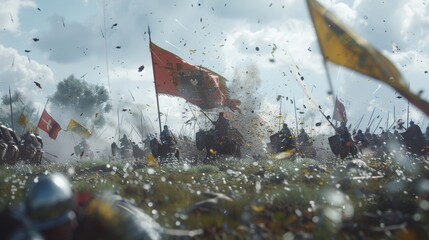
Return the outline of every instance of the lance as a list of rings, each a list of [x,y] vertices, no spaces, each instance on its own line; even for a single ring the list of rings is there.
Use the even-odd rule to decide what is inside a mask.
[[[323,112],[319,109],[319,111],[325,118],[336,131],[337,128],[335,126]]]
[[[354,131],[358,130],[361,123],[365,115],[364,113],[363,115],[359,121],[357,125],[354,129]]]
[[[371,115],[366,128],[369,128],[370,126],[371,121],[374,113],[375,112],[375,108],[374,108]]]
[[[383,119],[383,118],[382,116],[379,122],[374,130],[372,134],[374,134],[377,129],[378,128],[380,124]],[[375,119],[374,118],[374,120],[375,120]]]
[[[215,125],[215,122],[214,121],[209,118],[211,117],[207,117],[209,116],[202,110],[201,111],[206,118],[214,125]]]

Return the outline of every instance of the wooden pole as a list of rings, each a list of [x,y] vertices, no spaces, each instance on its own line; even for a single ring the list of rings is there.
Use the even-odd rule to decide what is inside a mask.
[[[153,70],[154,81],[155,89],[156,100],[157,106],[158,115],[159,129],[161,135],[162,130],[161,125],[161,120],[160,111],[159,102],[157,86],[156,81],[155,75],[156,76],[155,72],[155,68],[153,60],[153,56],[151,48],[151,36],[150,27],[148,26],[149,43],[149,47],[151,52],[151,58]]]
[[[10,106],[11,122],[12,130],[14,130],[13,116],[12,101],[11,95],[10,84],[9,86],[9,94]]]

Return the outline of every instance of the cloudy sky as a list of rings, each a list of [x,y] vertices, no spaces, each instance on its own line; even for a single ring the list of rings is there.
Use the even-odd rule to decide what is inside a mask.
[[[148,119],[156,126],[156,107],[147,29],[150,25],[153,43],[176,54],[192,64],[205,66],[226,77],[231,85],[233,79],[240,78],[243,85],[251,84],[263,103],[253,109],[267,118],[279,111],[279,103],[275,100],[278,94],[295,100],[300,109],[311,112],[311,101],[323,108],[326,114],[332,114],[332,101],[328,96],[328,84],[314,29],[304,0],[260,0],[256,1],[242,0],[229,1],[225,0],[208,1],[204,0],[165,0],[159,1],[125,0],[118,1],[110,0],[1,0],[0,5],[0,95],[6,94],[9,87],[23,91],[40,109],[55,91],[56,84],[72,74],[90,83],[109,86],[115,110],[135,104],[143,105]],[[322,4],[392,61],[400,70],[414,93],[424,89],[423,97],[428,100],[429,62],[429,0],[320,0]],[[328,68],[334,84],[334,92],[345,104],[350,123],[354,123],[366,113],[365,122],[374,108],[377,114],[393,121],[393,109],[395,105],[396,117],[406,118],[407,102],[386,85],[346,69],[329,64]],[[161,96],[160,101],[161,111],[169,113],[168,123],[180,129],[182,107],[186,104],[180,99]],[[420,111],[411,106],[411,118],[425,127],[429,123]],[[288,116],[287,121],[294,121],[294,109],[290,101],[283,101],[282,110]],[[64,129],[69,120],[55,116]],[[246,81],[249,70],[257,75]],[[34,80],[42,84],[42,89],[35,87]],[[146,66],[142,72],[137,72],[140,65]],[[304,87],[311,97],[310,101],[304,92]],[[309,115],[321,120],[320,114]]]

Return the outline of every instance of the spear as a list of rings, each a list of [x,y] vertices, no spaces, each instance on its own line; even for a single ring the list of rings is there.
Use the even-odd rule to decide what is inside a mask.
[[[354,131],[358,130],[359,127],[365,115],[364,113],[363,115],[359,121],[357,125],[354,129]]]
[[[383,118],[382,116],[379,122],[374,130],[372,134],[374,134],[377,129],[379,126]],[[374,120],[375,120],[375,119],[374,118]]]
[[[374,113],[375,112],[375,108],[374,108],[371,115],[366,128],[369,128],[370,126],[371,121]]]
[[[13,131],[14,129],[13,116],[12,105],[12,101],[11,94],[10,85],[9,87],[9,93],[10,105],[11,119],[11,124]]]

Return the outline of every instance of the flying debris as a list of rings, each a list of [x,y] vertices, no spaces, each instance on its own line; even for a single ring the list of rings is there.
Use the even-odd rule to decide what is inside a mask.
[[[84,114],[82,113],[79,115],[82,116]]]
[[[65,29],[65,25],[64,18],[62,18],[62,24]]]
[[[41,84],[35,81],[34,82],[38,88],[39,87],[41,89],[42,89]]]
[[[111,30],[112,29],[118,25],[119,24],[115,23],[111,26]]]
[[[27,53],[31,52],[31,50],[25,50],[26,54]]]
[[[34,38],[32,39],[34,42],[38,42],[39,40],[39,38]]]
[[[133,100],[134,102],[135,100],[135,99],[131,91],[129,89],[129,92]]]
[[[41,11],[41,9],[39,8],[36,9],[39,11]]]
[[[86,73],[84,74],[79,78],[81,79],[85,77],[88,73]]]
[[[130,110],[128,109],[122,109],[122,111],[125,111],[123,112]]]
[[[258,51],[259,51],[259,47],[255,47],[255,50]]]
[[[97,111],[95,114],[95,118],[97,118],[99,114]]]
[[[142,72],[144,69],[144,65],[142,65],[138,68],[138,72]]]
[[[314,125],[317,127],[321,126],[322,123],[320,122],[318,122]]]
[[[116,49],[120,49],[122,47],[120,46],[116,46]]]
[[[10,14],[10,18],[12,23],[14,22],[12,15],[13,14]]]

